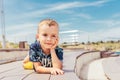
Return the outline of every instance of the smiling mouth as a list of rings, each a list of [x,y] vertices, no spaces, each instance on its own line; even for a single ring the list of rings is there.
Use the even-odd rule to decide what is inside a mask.
[[[53,45],[50,43],[45,43],[48,45]]]

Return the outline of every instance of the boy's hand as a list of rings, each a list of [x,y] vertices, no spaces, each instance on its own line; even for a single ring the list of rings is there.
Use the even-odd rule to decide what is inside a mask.
[[[58,44],[58,38],[55,39],[55,43],[51,48],[51,49],[55,49]]]
[[[64,71],[56,68],[51,68],[50,73],[53,75],[60,75],[64,74]]]

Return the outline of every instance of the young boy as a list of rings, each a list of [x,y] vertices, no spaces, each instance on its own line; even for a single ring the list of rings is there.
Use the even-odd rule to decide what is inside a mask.
[[[58,23],[55,21],[51,19],[44,19],[46,20],[42,20],[39,24],[38,27],[37,36],[36,34],[37,39],[38,40],[34,43],[30,45],[29,56],[30,61],[34,62],[33,63],[33,67],[36,72],[41,73],[50,73],[54,75],[61,74],[65,73],[64,72],[62,69],[63,65],[62,66],[63,54],[63,49],[60,48],[56,45],[58,45],[59,37],[59,30]]]

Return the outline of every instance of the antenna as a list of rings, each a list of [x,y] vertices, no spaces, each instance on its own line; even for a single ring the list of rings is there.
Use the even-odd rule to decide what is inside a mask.
[[[0,13],[1,17],[1,27],[2,33],[3,45],[3,46],[1,47],[6,48],[6,44],[5,33],[5,18],[4,11],[3,0],[0,0],[0,3],[1,7],[0,5],[1,9],[0,8],[1,12],[0,10],[1,15]]]

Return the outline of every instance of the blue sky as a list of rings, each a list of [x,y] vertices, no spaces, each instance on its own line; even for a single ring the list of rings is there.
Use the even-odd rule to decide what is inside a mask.
[[[39,21],[45,18],[50,18],[54,19],[59,23],[60,31],[60,43],[63,42],[71,42],[75,41],[82,42],[93,41],[97,41],[104,40],[102,41],[113,40],[120,40],[120,0],[4,0],[5,23],[6,35],[6,39],[7,41],[16,42],[27,40],[29,43],[34,42],[35,38],[35,33],[36,35],[37,28]],[[0,41],[2,41],[2,39],[1,35],[0,35]],[[0,28],[0,34],[1,34],[1,30]],[[1,27],[1,22],[0,25]]]

